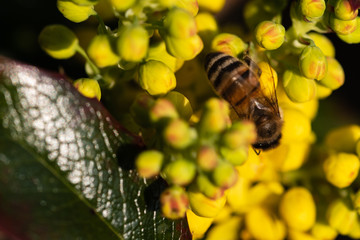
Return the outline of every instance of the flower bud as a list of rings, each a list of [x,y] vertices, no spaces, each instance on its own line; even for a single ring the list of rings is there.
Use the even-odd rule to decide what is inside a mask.
[[[219,12],[223,7],[225,3],[225,0],[198,0],[199,7],[202,9],[205,9],[211,12]]]
[[[149,112],[155,101],[154,100],[149,94],[145,93],[141,93],[136,96],[136,98],[130,107],[130,113],[131,115],[134,119],[136,123],[143,127],[149,127],[151,124],[149,113]]]
[[[325,56],[322,52],[321,49],[316,46],[309,45],[304,48],[300,56],[299,63],[299,68],[301,72],[306,78],[320,80],[324,78],[326,76],[327,72],[327,61]]]
[[[186,121],[179,119],[173,119],[166,127],[163,132],[163,137],[166,143],[172,147],[176,149],[184,149],[190,145],[194,141],[196,132],[194,132],[193,128],[192,130]]]
[[[138,62],[142,60],[146,56],[148,48],[149,42],[149,38],[148,33],[144,27],[138,25],[136,26],[124,26],[118,31],[120,32],[119,37],[117,41],[117,47],[118,53],[121,58],[126,61],[133,62]]]
[[[86,20],[92,15],[96,15],[96,13],[94,10],[92,5],[88,6],[81,6],[74,3],[70,1],[62,0],[57,0],[57,7],[60,12],[64,15],[64,17],[73,22],[74,22],[78,23]]]
[[[201,116],[199,124],[200,132],[202,134],[207,134],[218,133],[224,130],[227,126],[230,121],[229,116],[229,107],[227,102],[216,98],[212,98],[206,102]]]
[[[219,161],[219,157],[216,151],[213,147],[204,145],[205,146],[201,146],[198,151],[196,160],[197,164],[202,170],[206,171],[210,171],[214,170],[217,165]]]
[[[285,142],[291,143],[292,142],[298,142],[302,141],[309,140],[309,136],[311,135],[311,123],[310,119],[305,116],[304,114],[299,111],[295,109],[288,108],[284,108],[283,111],[283,118],[284,122],[282,132],[282,141]]]
[[[177,186],[171,186],[171,187],[162,192],[160,196],[161,208],[163,214],[166,218],[173,219],[177,219],[182,218],[184,217],[189,204],[189,200],[185,190],[181,187]]]
[[[324,55],[328,57],[335,57],[335,50],[334,46],[330,40],[325,35],[314,32],[312,32],[307,35],[314,41],[314,43],[315,45],[320,48]]]
[[[221,154],[225,160],[226,159],[229,162],[235,166],[239,166],[243,164],[247,159],[248,153],[248,147],[244,147],[246,146],[235,149],[230,149],[226,147],[221,147],[220,150]]]
[[[342,40],[347,43],[351,44],[355,44],[360,43],[360,16],[356,18],[357,23],[357,27],[358,25],[359,27],[356,28],[356,30],[348,34],[344,35],[345,34],[339,34],[338,32],[337,36]]]
[[[192,235],[193,239],[199,239],[203,238],[203,236],[207,231],[211,225],[214,219],[213,218],[201,217],[197,215],[192,211],[189,209],[187,209],[186,213],[187,221],[189,228],[190,232]]]
[[[101,98],[101,90],[97,80],[92,79],[88,78],[81,78],[79,79],[78,79],[74,82],[74,86],[80,93],[86,97],[91,98],[97,98],[99,102]]]
[[[135,164],[138,172],[141,177],[146,178],[150,178],[155,176],[158,175],[161,169],[164,158],[164,155],[160,152],[156,150],[147,150],[142,152],[136,157]]]
[[[84,6],[95,5],[98,3],[98,0],[70,0],[73,2],[78,5]]]
[[[175,2],[175,6],[183,9],[189,12],[194,16],[196,16],[199,10],[198,1],[196,0],[176,0]]]
[[[193,113],[191,105],[189,101],[184,95],[180,93],[175,91],[171,91],[164,97],[167,99],[172,102],[172,103],[175,107],[181,118],[188,120],[190,119]]]
[[[211,199],[217,199],[223,196],[224,194],[224,189],[214,185],[205,175],[201,174],[197,176],[196,181],[197,189],[198,187],[199,191],[207,197]]]
[[[348,187],[355,180],[358,175],[360,164],[359,158],[355,154],[341,153],[332,153],[325,161],[323,164],[323,167],[327,181],[328,181],[336,187],[341,188]]]
[[[255,36],[256,40],[259,45],[267,50],[273,50],[278,48],[283,44],[285,37],[285,30],[284,26],[281,25],[271,21],[264,21],[260,23],[256,26],[255,32]]]
[[[162,172],[162,176],[168,183],[178,185],[187,185],[192,181],[195,176],[196,172],[196,167],[194,163],[188,160],[182,159],[177,159],[167,164]]]
[[[334,8],[335,17],[341,20],[347,21],[345,20],[351,20],[357,17],[358,13],[358,9],[353,9],[353,8],[349,0],[338,0],[335,5]]]
[[[347,235],[350,231],[354,225],[357,220],[358,216],[356,211],[351,209],[345,202],[340,199],[337,199],[331,203],[327,210],[327,220],[330,226],[335,229],[341,234],[343,235]]]
[[[273,214],[272,215],[269,211],[262,207],[255,207],[248,212],[245,216],[245,223],[247,228],[252,236],[256,239],[284,239],[286,235],[286,229],[284,223]]]
[[[148,54],[145,60],[147,61],[152,60],[160,61],[167,65],[171,70],[171,71],[175,72],[183,66],[184,61],[181,59],[176,58],[168,53],[166,50],[166,46],[164,41],[160,41],[150,45],[148,52]]]
[[[58,59],[66,59],[71,57],[75,54],[78,47],[79,42],[77,38],[73,32],[68,28],[62,25],[55,24],[53,25],[49,25],[44,28],[41,32],[39,36],[39,42],[42,49],[48,54],[52,57]]]
[[[217,23],[215,17],[211,14],[207,12],[202,12],[198,14],[195,18],[197,29],[198,34],[201,38],[206,48],[210,48],[211,47],[211,43],[213,39],[219,31]]]
[[[164,27],[166,30],[167,35],[174,38],[179,38],[183,39],[193,37],[197,32],[196,23],[194,17],[188,12],[182,9],[176,8],[172,8],[167,14],[164,20]]]
[[[319,81],[320,84],[333,90],[337,89],[344,84],[345,76],[344,71],[341,65],[335,58],[327,57],[328,66],[328,70],[327,73],[324,78]]]
[[[120,58],[113,52],[111,46],[110,41],[107,35],[96,35],[92,40],[89,45],[87,52],[88,52],[89,56],[94,62],[97,66],[101,68],[110,66],[115,65],[119,62]]]
[[[326,98],[331,95],[332,91],[330,88],[324,86],[317,82],[316,83],[316,98],[318,99],[322,99]]]
[[[311,231],[311,235],[315,237],[317,239],[335,239],[338,234],[336,230],[327,224],[319,222],[316,222],[314,226],[312,227]]]
[[[217,216],[220,211],[224,206],[226,202],[226,198],[224,194],[221,198],[213,199],[207,198],[204,194],[203,195],[195,185],[189,188],[188,194],[191,210],[197,215],[203,217],[207,217],[209,218]]]
[[[311,194],[306,188],[302,187],[293,187],[288,190],[283,196],[280,202],[279,209],[281,215],[285,222],[290,228],[301,231],[306,231],[310,229],[314,225],[316,218],[316,208],[315,203]]]
[[[300,103],[309,101],[315,97],[316,93],[316,87],[315,83],[313,79],[309,79],[299,74],[301,73],[295,70],[293,70],[289,69],[284,72],[283,77],[283,82],[284,90],[291,101]]]
[[[221,33],[217,35],[216,35],[211,44],[211,49],[214,51],[218,51],[226,53],[235,57],[237,56],[241,53],[247,48],[247,44],[240,38],[237,36],[233,34],[225,33]]]
[[[175,108],[171,102],[166,99],[160,98],[158,99],[157,99],[151,108],[149,114],[151,122],[156,123],[158,123],[165,119],[174,119],[178,118],[178,114]]]
[[[300,0],[300,4],[301,12],[305,18],[311,21],[312,20],[319,18],[324,14],[326,7],[325,1],[323,0]]]
[[[120,12],[124,12],[131,7],[136,3],[136,0],[109,0],[109,1],[111,5],[115,10]]]
[[[235,184],[238,177],[237,171],[231,163],[223,161],[220,161],[212,173],[212,179],[216,186],[226,189],[234,185]]]
[[[357,22],[357,18],[351,20],[347,20],[345,21],[337,18],[332,14],[331,14],[329,18],[329,23],[332,30],[338,34],[346,35],[351,33],[355,31],[356,30],[358,25]]]
[[[357,141],[360,139],[360,126],[356,125],[345,125],[347,126],[340,127],[333,130],[328,133],[325,139],[325,144],[327,147],[336,151],[348,152],[349,153],[354,153],[355,151]]]
[[[176,79],[174,74],[167,65],[159,61],[151,60],[140,65],[138,73],[138,78],[137,80],[140,86],[150,94],[155,95],[165,94],[176,87]]]
[[[167,51],[173,56],[184,60],[189,60],[194,58],[200,53],[203,48],[203,43],[200,37],[197,34],[193,36],[185,39],[181,38],[176,38],[168,36],[164,36]]]

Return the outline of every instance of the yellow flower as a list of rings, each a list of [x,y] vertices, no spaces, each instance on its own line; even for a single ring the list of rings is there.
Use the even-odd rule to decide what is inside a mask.
[[[92,5],[85,6],[81,6],[74,3],[70,1],[62,0],[57,0],[57,7],[59,11],[63,14],[65,18],[69,19],[71,21],[78,23],[86,20],[92,15],[96,15],[96,13],[94,10]]]
[[[79,78],[81,79],[77,79],[74,83],[75,88],[78,89],[79,92],[85,96],[91,98],[97,98],[100,102],[101,96],[101,90],[97,80],[92,79],[88,78]]]
[[[88,52],[89,56],[94,62],[97,66],[101,68],[114,65],[118,63],[120,59],[112,50],[111,45],[109,39],[107,35],[96,35],[92,40],[89,45],[87,52]]]

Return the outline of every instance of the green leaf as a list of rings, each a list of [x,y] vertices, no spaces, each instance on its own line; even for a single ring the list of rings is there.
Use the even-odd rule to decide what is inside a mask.
[[[164,185],[160,180],[149,182],[137,176],[133,166],[134,157],[143,147],[142,141],[122,127],[116,121],[97,100],[84,97],[73,88],[72,84],[60,75],[43,71],[35,67],[19,63],[0,56],[0,231],[14,239],[191,239],[185,219],[173,222],[162,217],[159,211],[158,197]]]

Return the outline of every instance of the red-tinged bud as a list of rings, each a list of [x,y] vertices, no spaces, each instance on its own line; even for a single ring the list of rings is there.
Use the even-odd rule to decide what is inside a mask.
[[[342,34],[338,33],[337,36],[342,40],[347,43],[351,44],[355,44],[360,43],[360,17],[357,17],[356,19],[357,23],[357,27],[356,30],[351,33],[347,34]]]
[[[227,127],[230,122],[229,115],[229,107],[227,102],[216,98],[212,98],[206,102],[199,122],[199,126],[200,134],[203,135],[215,133],[218,133],[222,131]]]
[[[221,187],[216,186],[211,182],[209,178],[204,175],[201,174],[196,177],[196,184],[200,192],[204,194],[207,197],[211,199],[217,199],[223,196],[224,194],[224,189],[220,188]]]
[[[165,128],[163,132],[163,136],[166,143],[172,147],[176,149],[184,149],[189,146],[193,142],[196,137],[196,133],[188,124],[188,123],[181,119],[173,119]]]
[[[344,71],[341,65],[336,59],[331,57],[327,57],[328,69],[326,76],[318,82],[322,85],[333,90],[337,89],[343,85],[345,80],[345,76]]]
[[[160,98],[161,99],[157,99],[151,109],[149,115],[150,115],[150,119],[153,123],[157,123],[162,120],[165,119],[173,119],[178,118],[178,114],[175,108],[171,102],[169,100]]]
[[[234,185],[235,184],[238,177],[238,175],[236,170],[232,164],[228,162],[223,161],[218,163],[217,167],[213,170],[212,175],[212,179],[216,186],[220,187],[221,188],[226,189]]]
[[[264,21],[257,25],[257,26],[255,30],[255,34],[256,40],[259,45],[267,50],[273,50],[278,48],[283,44],[285,37],[285,30],[284,26],[281,25],[271,21]]]
[[[326,76],[327,72],[327,61],[325,56],[321,50],[321,49],[316,46],[313,45],[309,45],[304,48],[300,56],[299,63],[299,68],[301,72],[306,78],[319,80],[323,79]]]
[[[83,95],[90,98],[97,98],[100,102],[101,96],[101,90],[97,80],[88,78],[80,78],[74,82],[74,87]]]
[[[189,205],[189,200],[185,190],[181,187],[177,186],[173,186],[163,191],[160,197],[161,207],[162,212],[165,217],[171,219],[177,219],[182,218],[184,217]]]
[[[203,48],[203,43],[199,35],[198,36],[197,34],[193,36],[188,38],[177,38],[169,36],[164,36],[164,40],[166,44],[166,48],[169,53],[170,54],[175,57],[184,60],[189,60],[194,58],[200,53]]]
[[[200,147],[198,152],[196,160],[198,165],[202,170],[206,171],[210,171],[214,170],[217,165],[219,161],[219,157],[214,147],[208,146],[205,145],[205,146]]]
[[[351,20],[346,20],[346,21],[336,18],[334,14],[331,14],[329,18],[329,23],[332,30],[338,34],[346,35],[351,33],[355,31],[357,29],[358,25],[357,17]]]
[[[115,65],[119,62],[120,58],[116,55],[112,49],[109,37],[106,35],[97,35],[92,39],[90,43],[87,51],[89,56],[94,62],[98,67],[102,68],[110,66]]]
[[[123,26],[119,31],[119,37],[117,41],[117,47],[118,53],[121,58],[126,61],[133,62],[138,62],[142,60],[146,56],[149,44],[149,38],[148,33],[144,27],[140,25],[136,25],[132,26]]]
[[[175,38],[183,38],[181,39],[192,37],[197,33],[196,23],[194,18],[189,12],[182,9],[177,8],[173,8],[168,12],[164,21],[164,27],[168,35]]]
[[[217,35],[216,35],[212,41],[211,45],[211,49],[214,51],[218,51],[223,52],[236,57],[237,56],[241,53],[247,48],[247,44],[240,38],[237,36],[233,34],[226,33],[222,33]]]
[[[304,17],[308,20],[314,20],[321,17],[324,13],[326,8],[326,5],[324,0],[300,0],[300,5],[301,11]]]
[[[351,4],[349,0],[338,0],[335,5],[334,8],[334,12],[336,17],[340,19],[345,21],[347,20],[351,20],[357,17],[358,13],[358,9],[354,9]]]

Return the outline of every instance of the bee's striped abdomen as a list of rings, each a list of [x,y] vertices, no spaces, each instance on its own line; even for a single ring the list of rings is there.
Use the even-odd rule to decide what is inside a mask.
[[[258,89],[259,85],[258,77],[261,73],[256,70],[256,73],[251,70],[247,62],[240,61],[236,58],[221,52],[215,52],[209,53],[206,57],[205,66],[208,76],[208,78],[214,87],[218,94],[226,100],[235,108],[243,102],[252,93]]]

